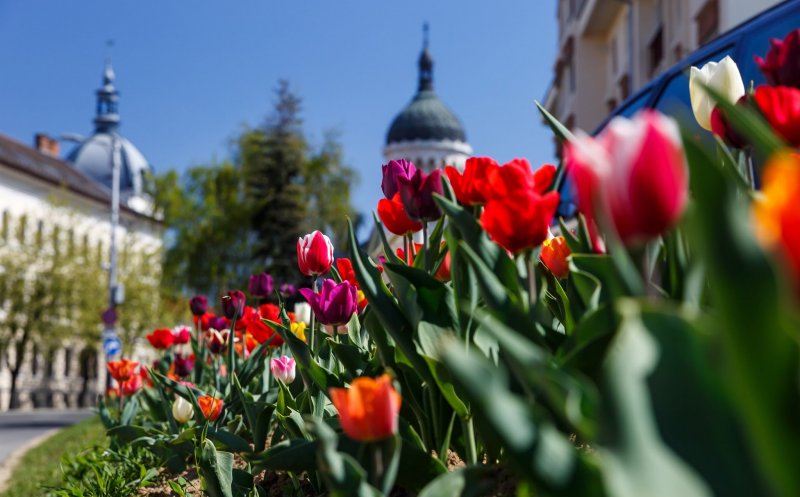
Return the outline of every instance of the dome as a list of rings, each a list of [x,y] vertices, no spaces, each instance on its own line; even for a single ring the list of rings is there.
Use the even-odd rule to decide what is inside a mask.
[[[390,126],[386,140],[386,145],[406,141],[422,140],[443,141],[448,140],[466,143],[466,135],[463,127],[459,120],[444,104],[438,97],[433,88],[433,59],[428,47],[427,37],[428,29],[425,24],[423,49],[418,61],[419,73],[418,91],[412,100],[395,118]]]
[[[114,85],[115,74],[109,61],[103,73],[103,85],[97,92],[97,113],[94,120],[95,130],[93,134],[81,142],[66,156],[66,160],[72,163],[74,167],[94,180],[112,190],[112,155],[113,139],[118,140],[120,155],[120,195],[131,207],[131,201],[137,198],[146,197],[145,184],[148,175],[151,171],[150,165],[138,148],[125,138],[119,135],[117,129],[120,123],[118,108],[119,95]]]
[[[97,132],[72,149],[66,158],[77,169],[108,188],[112,188],[112,164],[111,160],[112,148],[112,134],[105,132]],[[120,155],[120,192],[123,197],[130,196],[142,196],[144,193],[146,177],[151,171],[150,165],[138,148],[125,138],[118,135]]]
[[[404,141],[421,140],[434,140],[438,141],[447,140],[466,142],[466,136],[463,126],[455,115],[445,106],[432,89],[419,91],[408,106],[399,113],[393,121],[389,129],[386,140],[387,144]]]

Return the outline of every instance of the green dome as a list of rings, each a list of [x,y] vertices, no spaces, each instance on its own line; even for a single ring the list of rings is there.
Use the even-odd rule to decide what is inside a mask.
[[[467,142],[464,129],[457,117],[444,105],[432,89],[423,89],[418,92],[408,106],[399,113],[390,126],[385,143],[390,144],[398,142],[416,140],[449,140]]]

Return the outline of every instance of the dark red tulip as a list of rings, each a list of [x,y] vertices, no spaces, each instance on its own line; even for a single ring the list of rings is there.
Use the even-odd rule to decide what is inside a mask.
[[[782,40],[773,39],[765,58],[756,56],[755,60],[761,71],[770,84],[776,86],[788,86],[800,88],[800,27],[791,32]]]
[[[381,187],[386,199],[391,200],[398,191],[397,179],[400,177],[408,178],[414,175],[417,169],[411,161],[403,159],[399,160],[393,160],[382,166],[382,182]]]
[[[203,295],[196,295],[190,299],[189,305],[191,311],[194,316],[201,316],[207,312],[208,307],[208,303],[207,298]]]
[[[241,318],[245,307],[246,298],[243,292],[239,290],[227,292],[227,295],[223,296],[221,300],[223,312],[226,318],[232,320]]]
[[[411,220],[427,222],[436,220],[442,216],[442,212],[434,200],[433,193],[442,195],[441,170],[437,169],[426,175],[421,169],[417,169],[411,177],[398,176],[397,181],[398,187],[405,210]]]

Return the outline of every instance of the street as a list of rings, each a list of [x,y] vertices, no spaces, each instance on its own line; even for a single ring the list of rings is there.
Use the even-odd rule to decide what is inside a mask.
[[[40,409],[39,410],[0,412],[0,466],[16,450],[35,438],[53,429],[71,425],[92,415],[91,411],[85,410]]]

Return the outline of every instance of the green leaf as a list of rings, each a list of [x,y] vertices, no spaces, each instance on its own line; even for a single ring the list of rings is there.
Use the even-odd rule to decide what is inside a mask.
[[[210,497],[233,497],[232,491],[233,477],[233,453],[218,451],[214,445],[210,440],[205,440],[200,452],[198,463],[205,485],[205,489]]]
[[[316,468],[316,454],[318,442],[313,440],[299,439],[291,439],[276,444],[264,452],[250,456],[246,456],[249,461],[259,470],[279,470],[297,472],[310,471]]]
[[[684,461],[680,459],[663,443],[654,420],[646,379],[653,371],[658,359],[658,350],[654,340],[642,323],[637,305],[631,301],[621,301],[616,307],[623,319],[604,366],[601,393],[607,413],[601,432],[606,435],[600,457],[607,492],[611,495],[622,497],[639,497],[645,495],[655,497],[710,497],[711,492],[706,483]]]
[[[306,343],[301,340],[283,325],[267,321],[266,323],[274,329],[283,339],[291,351],[296,362],[301,375],[306,383],[315,385],[320,391],[327,395],[328,389],[332,387],[343,387],[342,382],[331,372],[320,365],[313,356],[310,349]]]

